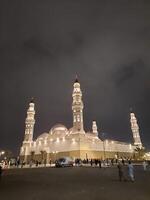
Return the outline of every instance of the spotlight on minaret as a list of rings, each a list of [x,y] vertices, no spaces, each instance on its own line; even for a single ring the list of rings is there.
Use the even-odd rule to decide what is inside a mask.
[[[142,148],[142,144],[139,131],[139,127],[137,121],[137,120],[134,113],[133,112],[131,108],[130,111],[130,120],[132,133],[133,135],[134,145],[140,148]]]

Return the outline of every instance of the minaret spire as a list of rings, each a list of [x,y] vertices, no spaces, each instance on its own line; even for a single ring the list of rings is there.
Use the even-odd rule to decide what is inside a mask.
[[[93,121],[92,124],[92,131],[94,135],[95,133],[95,136],[98,136],[98,133],[96,121]]]
[[[27,116],[25,122],[25,131],[24,140],[22,146],[20,150],[20,156],[23,156],[24,161],[26,162],[27,160],[27,156],[30,155],[31,147],[33,143],[33,135],[34,129],[35,119],[34,117],[35,113],[34,104],[35,106],[34,101],[34,100],[32,97],[27,111]]]
[[[30,103],[34,103],[34,97],[32,97]]]
[[[131,113],[130,111],[130,118],[131,128],[133,136],[134,141],[134,145],[140,147],[138,148],[142,148],[142,144],[139,131],[139,128],[136,117],[135,116],[135,115],[131,109],[130,108]]]
[[[75,82],[79,82],[78,79],[77,73],[76,75]]]
[[[78,80],[78,79],[77,75],[73,86],[73,91],[72,95],[73,99],[72,105],[73,117],[73,128],[75,132],[84,132],[83,121],[83,109],[84,105],[83,107],[82,96],[82,92],[80,88],[80,84]]]
[[[25,133],[24,142],[32,142],[33,140],[33,134],[35,121],[34,117],[35,113],[34,104],[35,106],[34,102],[34,98],[32,96],[30,103],[29,102],[29,107],[27,111],[27,115],[25,123],[26,127],[25,125]]]

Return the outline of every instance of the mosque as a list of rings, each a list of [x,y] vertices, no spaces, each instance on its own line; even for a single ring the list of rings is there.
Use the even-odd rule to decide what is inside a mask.
[[[34,127],[35,123],[35,104],[33,100],[29,103],[29,107],[27,111],[27,115],[25,123],[25,133],[23,142],[20,151],[20,158],[26,162],[32,159],[37,160],[41,162],[45,159],[48,163],[50,159],[53,161],[61,157],[66,156],[72,157],[73,159],[77,158],[86,159],[96,158],[100,159],[111,158],[128,157],[132,157],[135,147],[142,147],[137,120],[133,112],[130,113],[130,118],[131,128],[133,136],[133,143],[128,143],[111,140],[101,140],[98,136],[98,130],[97,126],[96,121],[92,121],[92,131],[88,132],[85,132],[84,125],[83,111],[84,105],[82,99],[82,92],[77,77],[73,85],[73,90],[72,97],[73,99],[72,104],[73,124],[73,128],[67,129],[63,124],[57,124],[51,128],[49,132],[43,133],[38,136],[36,140],[33,140]]]

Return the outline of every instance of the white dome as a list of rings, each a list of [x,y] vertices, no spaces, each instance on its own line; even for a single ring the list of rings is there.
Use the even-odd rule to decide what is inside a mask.
[[[42,134],[39,136],[38,136],[37,140],[44,140],[48,138],[49,136],[49,134],[48,133],[44,133]]]
[[[55,135],[61,137],[65,136],[68,132],[68,130],[64,125],[60,124],[56,124],[56,125],[52,127],[49,133],[52,135]]]
[[[69,134],[72,134],[73,132],[73,127],[69,129]]]

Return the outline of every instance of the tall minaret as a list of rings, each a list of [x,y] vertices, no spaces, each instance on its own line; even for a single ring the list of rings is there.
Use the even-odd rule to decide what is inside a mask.
[[[96,121],[93,121],[92,124],[92,132],[96,135],[94,136],[98,136],[98,133]]]
[[[139,131],[139,127],[137,121],[137,120],[134,113],[131,111],[130,116],[131,129],[133,134],[134,144],[135,145],[139,147],[140,148],[142,148],[142,143],[140,137]]]
[[[83,119],[83,109],[84,105],[83,107],[82,97],[82,93],[80,88],[80,84],[77,77],[76,78],[73,86],[73,88],[74,86],[72,95],[73,99],[72,105],[73,117],[73,130],[78,132],[84,132]]]
[[[35,115],[34,104],[33,97],[29,104],[29,107],[27,111],[27,115],[25,123],[25,132],[24,143],[32,142],[33,140],[33,134],[35,121],[34,116]]]

